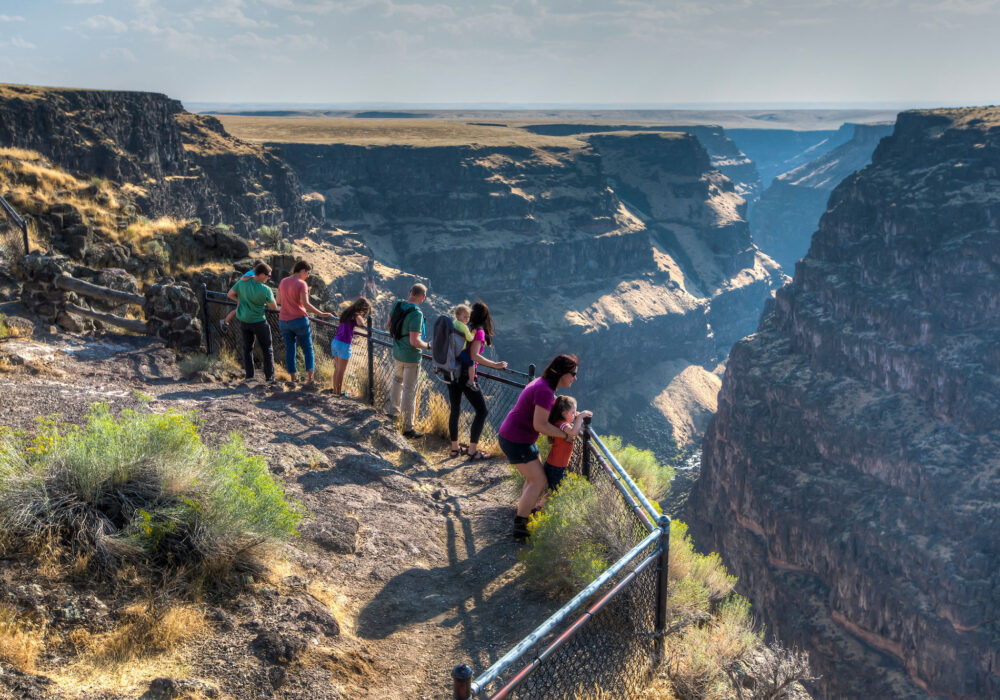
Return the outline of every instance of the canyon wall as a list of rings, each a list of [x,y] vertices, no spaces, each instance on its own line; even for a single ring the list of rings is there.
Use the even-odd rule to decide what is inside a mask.
[[[850,174],[862,168],[870,162],[871,155],[881,138],[892,132],[892,124],[849,124],[844,127],[854,129],[849,140],[815,159],[777,177],[764,192],[749,218],[751,231],[756,244],[786,270],[793,270],[795,262],[804,255],[833,189]]]
[[[660,395],[691,364],[710,374],[734,341],[751,330],[770,291],[783,281],[776,264],[754,248],[743,213],[744,203],[732,182],[712,166],[711,158],[695,136],[681,132],[590,134],[576,146],[358,146],[339,144],[274,144],[307,188],[322,194],[327,221],[360,235],[380,263],[427,278],[433,295],[452,301],[481,299],[491,306],[498,321],[497,352],[517,365],[544,361],[558,352],[575,351],[589,367],[580,397],[602,412],[602,426],[668,449],[674,429],[661,406],[668,399]],[[713,391],[697,410],[702,415],[714,408]],[[642,382],[623,381],[642,368]],[[686,377],[683,381],[696,386],[711,385]]]
[[[0,145],[38,151],[64,169],[133,185],[136,202],[143,214],[151,217],[170,215],[182,218],[199,217],[206,223],[225,223],[246,235],[262,225],[279,226],[293,236],[304,232],[316,223],[303,204],[297,182],[291,170],[268,149],[239,140],[228,134],[216,118],[186,113],[180,102],[155,93],[45,88],[0,84]]]
[[[773,634],[808,649],[821,676],[815,687],[822,697],[910,697],[991,698],[1000,696],[1000,343],[1000,108],[909,112],[900,115],[893,134],[880,142],[869,165],[836,187],[807,254],[796,266],[795,282],[779,291],[756,332],[735,345],[729,358],[716,415],[703,442],[702,471],[688,504],[688,519],[701,548],[719,551]]]

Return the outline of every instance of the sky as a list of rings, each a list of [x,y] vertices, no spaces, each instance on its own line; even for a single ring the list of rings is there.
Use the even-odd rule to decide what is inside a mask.
[[[239,102],[316,104],[705,105],[772,104],[950,106],[1000,103],[1000,0],[508,0],[504,2],[453,0],[0,0],[0,82],[162,92],[186,102]]]

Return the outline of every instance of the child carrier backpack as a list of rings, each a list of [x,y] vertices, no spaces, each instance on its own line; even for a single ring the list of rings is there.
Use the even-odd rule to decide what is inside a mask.
[[[403,302],[397,301],[393,307],[390,318],[389,329],[391,335],[395,340],[399,340],[404,337],[403,324],[405,320],[411,312],[415,310],[415,307],[411,306],[405,309],[403,307]]]
[[[460,379],[462,367],[458,360],[458,355],[462,352],[465,342],[465,336],[455,328],[451,318],[446,315],[441,315],[434,323],[432,341],[432,362],[435,372],[447,383],[454,383]]]

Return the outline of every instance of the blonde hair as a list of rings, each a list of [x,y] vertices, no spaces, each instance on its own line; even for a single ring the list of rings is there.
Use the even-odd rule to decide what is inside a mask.
[[[456,318],[461,314],[467,315],[467,317],[471,316],[471,311],[470,307],[464,304],[458,304],[454,309],[453,313]]]

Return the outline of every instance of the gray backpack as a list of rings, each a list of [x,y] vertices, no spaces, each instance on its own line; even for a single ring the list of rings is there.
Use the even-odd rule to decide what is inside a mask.
[[[464,350],[465,336],[455,328],[450,317],[442,314],[435,322],[432,337],[432,357],[433,371],[439,375],[445,383],[456,383],[460,378],[462,368],[457,356]]]

